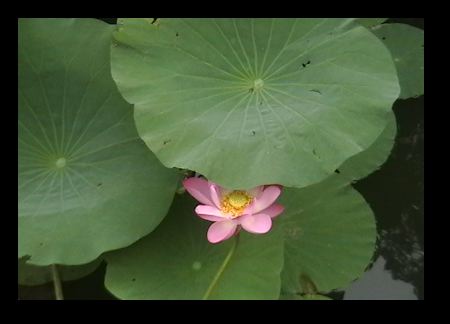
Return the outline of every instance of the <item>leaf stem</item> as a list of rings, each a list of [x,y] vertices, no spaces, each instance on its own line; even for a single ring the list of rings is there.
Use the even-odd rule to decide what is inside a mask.
[[[56,300],[64,300],[61,282],[56,263],[51,265],[52,275],[54,287],[55,296]]]
[[[216,285],[220,277],[228,264],[236,249],[238,245],[239,241],[239,233],[237,233],[235,237],[235,239],[231,248],[226,257],[215,276],[201,300],[206,300],[209,298],[212,291]]]

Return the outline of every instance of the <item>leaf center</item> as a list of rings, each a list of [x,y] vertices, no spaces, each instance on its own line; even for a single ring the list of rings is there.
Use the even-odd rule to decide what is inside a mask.
[[[66,166],[66,159],[64,157],[60,157],[62,158],[57,159],[55,163],[56,167],[58,168],[62,168]]]
[[[261,79],[258,79],[254,80],[253,88],[255,92],[256,91],[257,91],[262,89],[264,85],[264,81]]]

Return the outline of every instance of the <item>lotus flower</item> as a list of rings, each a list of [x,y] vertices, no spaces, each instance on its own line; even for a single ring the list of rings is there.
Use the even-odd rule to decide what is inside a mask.
[[[209,228],[207,234],[208,241],[212,243],[218,243],[228,239],[234,235],[241,227],[248,232],[258,234],[268,233],[272,226],[272,219],[282,213],[284,208],[281,204],[274,203],[281,193],[281,186],[276,185],[260,186],[254,188],[250,190],[229,190],[221,187],[214,183],[198,177],[192,177],[184,180],[183,184],[186,190],[196,199],[201,203],[195,208],[195,212],[203,219],[214,222]]]

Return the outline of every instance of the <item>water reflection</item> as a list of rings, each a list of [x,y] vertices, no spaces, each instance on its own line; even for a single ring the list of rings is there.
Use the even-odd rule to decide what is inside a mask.
[[[379,299],[397,299],[393,296],[403,295],[406,288],[401,288],[397,280],[412,285],[416,299],[424,299],[424,244],[423,240],[424,204],[424,183],[423,179],[424,157],[423,96],[422,98],[399,101],[394,105],[398,126],[398,132],[395,146],[389,159],[381,169],[365,179],[355,184],[355,188],[363,195],[374,211],[376,217],[379,236],[374,266],[360,280],[353,283],[347,290],[344,299],[348,299],[348,291],[354,298],[355,288],[360,299],[369,299],[377,297]],[[389,282],[396,281],[383,295],[377,290],[380,285],[384,287],[378,280],[383,277]],[[379,260],[384,260],[383,268],[378,264]],[[388,280],[387,271],[392,278]],[[373,295],[376,290],[378,295]]]
[[[346,291],[343,300],[385,300],[389,299],[396,300],[416,300],[417,297],[414,291],[415,287],[412,285],[403,281],[394,279],[392,272],[386,269],[386,260],[381,255],[373,265],[371,269],[361,278],[352,284]],[[366,293],[370,290],[370,294]]]

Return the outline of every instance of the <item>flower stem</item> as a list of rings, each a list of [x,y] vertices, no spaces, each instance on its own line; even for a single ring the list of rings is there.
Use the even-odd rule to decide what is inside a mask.
[[[58,270],[56,264],[52,264],[51,267],[52,271],[52,275],[54,287],[55,296],[56,300],[64,300],[61,282]]]
[[[236,249],[238,245],[239,241],[239,233],[237,233],[234,240],[230,250],[215,276],[201,300],[205,300],[208,299],[212,291],[216,285],[220,277],[228,264]]]

